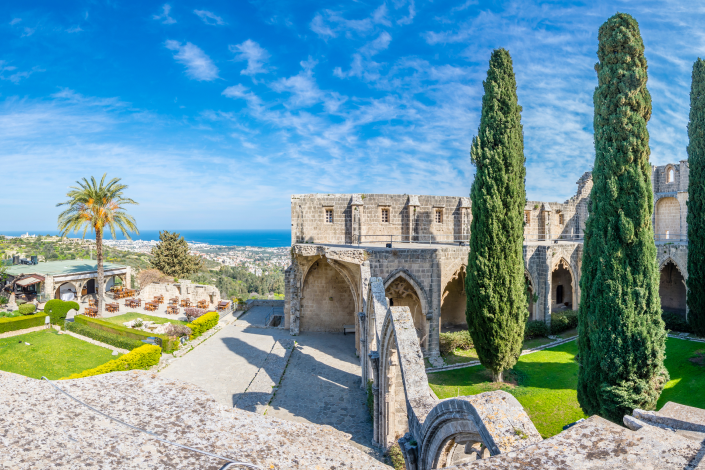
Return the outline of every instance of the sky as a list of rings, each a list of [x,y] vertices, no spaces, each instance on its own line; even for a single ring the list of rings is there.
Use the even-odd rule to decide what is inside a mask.
[[[55,230],[60,203],[75,180],[106,173],[129,186],[125,194],[140,203],[129,209],[141,229],[285,229],[290,227],[290,195],[306,193],[378,193],[468,196],[474,173],[468,151],[479,124],[483,86],[492,49],[506,47],[512,56],[522,114],[527,171],[526,186],[528,200],[564,201],[575,193],[577,179],[593,165],[592,95],[597,82],[595,70],[598,27],[617,11],[631,13],[639,23],[646,50],[654,112],[649,125],[652,165],[686,159],[690,82],[693,60],[705,54],[705,3],[686,1],[426,1],[422,0],[320,1],[242,0],[220,1],[3,1],[0,17],[0,230]]]

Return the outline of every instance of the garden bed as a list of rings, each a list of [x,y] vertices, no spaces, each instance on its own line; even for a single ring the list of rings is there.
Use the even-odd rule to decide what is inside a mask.
[[[559,433],[564,425],[575,421],[585,416],[577,401],[577,383],[578,365],[574,358],[577,353],[577,341],[572,341],[549,349],[521,356],[513,370],[505,373],[507,383],[499,384],[492,383],[490,373],[482,365],[449,371],[428,374],[430,386],[440,399],[466,395],[473,395],[487,391],[501,389],[515,396],[526,410],[542,437],[546,438]],[[658,402],[658,409],[669,400],[686,405],[701,407],[705,399],[705,344],[690,341],[668,338],[665,364],[671,376]]]
[[[127,313],[116,316],[105,318],[101,320],[121,326],[124,326],[123,323],[140,318],[144,321],[152,321],[157,324],[171,323],[188,326],[189,322],[155,316],[134,312],[127,312]]]
[[[111,350],[93,345],[68,335],[60,335],[55,329],[47,329],[36,332],[0,339],[0,370],[19,374],[37,379],[43,376],[53,380],[99,366],[115,358]],[[27,347],[26,342],[31,344]]]

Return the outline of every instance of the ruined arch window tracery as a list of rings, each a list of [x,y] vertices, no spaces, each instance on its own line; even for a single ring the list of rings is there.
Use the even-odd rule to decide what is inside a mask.
[[[667,170],[666,182],[669,183],[673,183],[674,181],[674,168],[672,167],[668,167]]]

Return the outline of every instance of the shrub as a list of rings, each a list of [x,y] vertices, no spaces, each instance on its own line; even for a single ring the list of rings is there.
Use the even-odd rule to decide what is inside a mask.
[[[74,322],[90,326],[90,327],[118,335],[139,340],[145,340],[150,337],[156,337],[161,346],[165,352],[170,352],[179,348],[180,344],[177,338],[171,338],[165,335],[129,328],[111,323],[103,320],[87,317],[83,315],[77,315]]]
[[[668,330],[686,333],[692,333],[693,331],[689,323],[685,319],[682,315],[673,312],[663,311],[662,314],[662,318],[665,323],[665,328]]]
[[[19,305],[18,309],[21,315],[33,315],[36,310],[36,305],[35,305],[31,303],[26,303],[22,305]]]
[[[0,333],[5,333],[5,332],[21,330],[44,325],[45,323],[45,318],[47,315],[43,313],[39,313],[39,314],[0,318]]]
[[[7,297],[1,296],[0,297],[0,305],[6,305],[8,302],[9,301]]]
[[[65,323],[65,329],[72,332],[121,349],[133,350],[146,344],[140,340],[118,335],[83,324],[70,321]]]
[[[552,335],[558,334],[565,331],[578,327],[578,319],[577,312],[572,310],[566,310],[554,313],[551,316],[551,324],[550,331]]]
[[[526,340],[539,337],[546,337],[549,333],[549,329],[545,322],[540,320],[534,320],[532,321],[528,321],[525,328],[524,337]]]
[[[392,466],[395,470],[404,470],[406,467],[402,452],[398,442],[396,442],[387,450],[386,454],[389,458],[391,462]]]
[[[209,312],[204,315],[190,323],[190,327],[192,331],[190,338],[193,339],[201,335],[215,326],[216,326],[219,320],[219,314],[216,312]]]
[[[161,356],[161,348],[153,345],[142,345],[129,353],[95,368],[74,374],[60,380],[71,379],[75,379],[98,375],[118,371],[125,371],[137,369],[147,369],[154,365],[158,364]]]
[[[45,305],[44,312],[49,314],[52,324],[57,325],[63,325],[67,316],[68,312],[72,309],[78,312],[80,307],[78,303],[73,301],[64,301],[60,299],[49,300]]]
[[[204,315],[207,312],[203,309],[194,307],[184,308],[184,313],[189,320],[191,321]]]
[[[446,333],[442,333],[439,335],[440,343],[440,351],[443,356],[451,353],[457,349],[467,350],[472,349],[473,345],[472,338],[467,330],[463,330],[461,331]]]
[[[172,323],[166,323],[165,330],[164,334],[168,336],[175,336],[179,337],[184,336],[190,336],[192,333],[192,329],[184,325],[180,325]]]

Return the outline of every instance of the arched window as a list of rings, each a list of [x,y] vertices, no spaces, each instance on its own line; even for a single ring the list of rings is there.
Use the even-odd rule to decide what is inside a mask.
[[[674,182],[674,169],[672,168],[668,168],[667,173],[667,183],[671,183]]]

